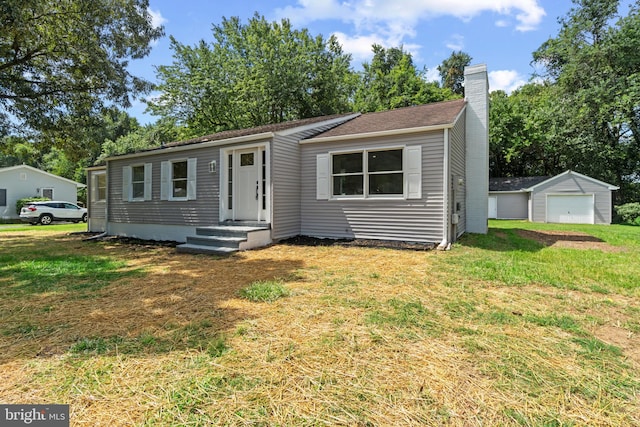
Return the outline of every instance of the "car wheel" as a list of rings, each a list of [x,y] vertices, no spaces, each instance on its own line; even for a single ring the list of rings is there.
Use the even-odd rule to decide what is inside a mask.
[[[50,225],[53,219],[51,215],[49,214],[43,214],[40,218],[39,220],[40,224],[45,225]]]
[[[88,219],[88,215],[85,213],[82,217],[82,222],[86,223]]]

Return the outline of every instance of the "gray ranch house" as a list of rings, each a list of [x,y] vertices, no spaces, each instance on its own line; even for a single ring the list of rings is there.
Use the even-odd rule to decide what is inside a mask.
[[[62,200],[77,204],[78,189],[86,187],[85,185],[44,171],[27,165],[20,165],[10,167],[0,168],[0,219],[18,219],[19,215],[16,210],[17,201],[21,199],[32,197],[44,197],[54,200]]]
[[[487,233],[488,155],[488,84],[486,66],[478,65],[465,69],[466,98],[375,113],[326,116],[240,130],[226,131],[141,152],[108,158],[105,165],[88,169],[89,231],[154,240],[185,242],[177,250],[188,252],[227,252],[258,247],[299,235],[327,238],[350,238],[432,243],[443,249],[465,232]]]
[[[507,219],[526,219],[533,222],[590,224],[610,224],[612,219],[612,192],[620,187],[609,184],[568,169],[567,171],[552,177],[545,176],[510,178],[489,178],[488,218]]]

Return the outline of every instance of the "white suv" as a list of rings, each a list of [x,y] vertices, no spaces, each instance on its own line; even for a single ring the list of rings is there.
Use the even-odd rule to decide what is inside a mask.
[[[61,201],[45,201],[41,202],[33,202],[22,207],[20,214],[20,219],[24,222],[28,222],[34,225],[38,223],[44,225],[48,225],[55,221],[70,221],[78,223],[79,221],[87,222],[87,209],[78,206],[72,203]]]

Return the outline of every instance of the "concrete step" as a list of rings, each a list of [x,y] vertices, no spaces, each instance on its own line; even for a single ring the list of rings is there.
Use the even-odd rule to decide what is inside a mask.
[[[227,247],[232,248],[239,249],[240,243],[247,241],[246,233],[244,233],[244,236],[236,236],[214,235],[203,235],[199,234],[195,236],[187,236],[186,243],[201,246]]]
[[[221,225],[219,226],[214,226],[200,227],[196,228],[196,234],[203,236],[216,236],[239,237],[246,237],[247,233],[254,231],[258,231],[268,229],[269,227],[238,226],[229,226]]]
[[[178,253],[203,254],[224,255],[228,255],[239,250],[235,248],[226,247],[203,245],[199,245],[186,243],[177,246],[176,249]]]

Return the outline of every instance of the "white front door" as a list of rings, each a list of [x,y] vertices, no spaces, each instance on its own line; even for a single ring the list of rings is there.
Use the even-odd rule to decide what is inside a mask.
[[[260,150],[257,148],[248,149],[235,151],[235,168],[234,191],[235,197],[234,216],[236,220],[247,220],[256,221],[259,219],[261,166],[260,156],[259,158]]]

